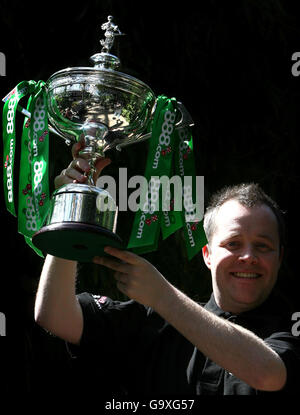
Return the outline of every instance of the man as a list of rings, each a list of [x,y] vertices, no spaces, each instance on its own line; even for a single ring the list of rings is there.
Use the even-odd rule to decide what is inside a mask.
[[[45,261],[37,294],[35,310],[36,321],[46,329],[65,340],[74,353],[87,361],[106,365],[102,373],[116,372],[120,390],[124,392],[188,394],[257,394],[266,391],[292,393],[300,365],[299,339],[291,334],[291,314],[287,314],[272,293],[283,256],[284,230],[280,211],[274,202],[256,185],[243,185],[229,188],[217,195],[205,214],[205,229],[209,244],[203,248],[204,261],[212,273],[213,294],[209,302],[203,307],[192,300],[166,280],[156,268],[143,258],[133,253],[110,247],[106,248],[107,257],[95,257],[94,262],[114,270],[118,289],[129,297],[130,301],[122,303],[103,297],[85,293],[75,296],[76,262],[48,256]],[[64,172],[56,178],[56,186],[73,181],[84,181],[83,172],[89,169],[86,161],[77,157],[80,144],[76,144],[73,149],[74,160]],[[98,173],[109,160],[98,162]]]

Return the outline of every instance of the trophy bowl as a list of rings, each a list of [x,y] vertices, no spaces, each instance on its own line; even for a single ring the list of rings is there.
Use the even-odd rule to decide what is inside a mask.
[[[87,136],[85,153],[95,153],[95,155],[104,157],[104,152],[119,145],[127,145],[138,140],[144,131],[146,124],[149,120],[155,104],[155,95],[147,85],[137,79],[123,73],[103,68],[94,68],[76,67],[63,70],[56,73],[47,80],[49,121],[54,129],[67,140],[78,141]],[[91,124],[95,130],[93,135],[87,133]]]

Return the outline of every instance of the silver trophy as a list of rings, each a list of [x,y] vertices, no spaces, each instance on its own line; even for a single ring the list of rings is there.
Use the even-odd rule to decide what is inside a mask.
[[[150,138],[152,133],[145,133],[146,128],[152,117],[156,106],[156,96],[146,84],[135,78],[116,70],[120,65],[120,59],[109,53],[115,37],[122,34],[119,29],[113,22],[112,16],[108,16],[108,21],[101,26],[105,33],[105,39],[100,41],[103,50],[90,58],[94,67],[76,67],[64,69],[53,74],[46,83],[47,91],[49,126],[50,131],[60,136],[68,143],[84,140],[85,145],[79,156],[88,160],[91,167],[86,184],[73,183],[62,186],[53,193],[50,203],[49,213],[44,226],[32,238],[34,245],[44,252],[64,258],[88,263],[95,255],[101,255],[106,244],[122,248],[122,240],[116,233],[118,209],[114,200],[108,192],[96,186],[93,179],[95,161],[104,156],[106,151],[115,148],[119,150],[123,147]],[[190,116],[182,104],[178,103],[180,118],[176,124],[176,128],[194,124]]]

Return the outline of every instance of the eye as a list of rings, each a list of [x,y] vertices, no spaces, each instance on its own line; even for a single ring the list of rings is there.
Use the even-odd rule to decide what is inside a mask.
[[[226,243],[226,247],[230,249],[235,249],[239,247],[240,246],[240,242],[238,241],[230,241]]]
[[[263,248],[267,246],[265,243],[258,243],[254,246],[261,248]]]
[[[261,251],[265,252],[268,251],[272,250],[272,249],[268,244],[261,242],[256,244],[255,243],[255,247]]]

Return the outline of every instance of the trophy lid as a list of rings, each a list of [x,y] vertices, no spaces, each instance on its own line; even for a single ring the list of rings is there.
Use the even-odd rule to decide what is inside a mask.
[[[123,77],[127,77],[127,78],[140,84],[145,86],[150,89],[146,84],[134,77],[124,73],[115,71],[122,65],[120,59],[116,56],[110,53],[110,51],[113,46],[115,37],[125,35],[125,34],[120,31],[117,25],[113,23],[113,16],[108,16],[108,22],[101,24],[101,29],[105,31],[104,35],[106,39],[102,39],[98,42],[102,45],[101,53],[96,53],[89,58],[89,61],[95,66],[91,67],[69,67],[58,71],[51,75],[48,81],[48,85],[57,75],[61,76],[65,72],[69,74],[73,71],[77,72],[81,70],[87,73],[87,72],[92,73],[92,72],[99,73],[99,70],[112,71],[118,73]]]
[[[113,70],[117,69],[120,65],[121,62],[120,62],[119,58],[111,54],[104,52],[100,52],[102,53],[97,53],[90,57],[90,61],[94,63],[94,67],[96,68],[103,69],[109,69]]]
[[[120,62],[119,58],[109,53],[113,45],[115,37],[116,36],[124,35],[119,29],[117,25],[113,23],[113,16],[108,16],[108,21],[101,25],[101,29],[106,31],[104,32],[105,39],[101,39],[100,43],[102,47],[101,53],[97,53],[90,57],[90,61],[93,62],[96,68],[109,69],[113,70],[120,66]]]

